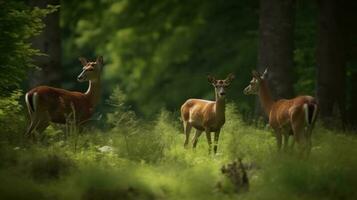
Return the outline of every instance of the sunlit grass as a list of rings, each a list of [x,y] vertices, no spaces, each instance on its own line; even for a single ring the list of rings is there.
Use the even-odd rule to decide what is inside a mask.
[[[122,128],[125,123],[115,123],[111,129],[104,131],[92,128],[81,134],[73,133],[66,139],[62,138],[63,131],[52,127],[47,130],[45,141],[32,145],[20,145],[7,142],[2,145],[0,150],[0,178],[5,181],[0,184],[0,199],[153,199],[234,199],[238,198],[247,199],[353,199],[357,197],[355,186],[357,182],[357,158],[356,137],[317,127],[313,134],[313,147],[311,156],[307,159],[300,159],[293,153],[277,153],[274,136],[269,129],[256,128],[243,122],[234,104],[228,104],[226,114],[227,122],[222,130],[217,155],[209,155],[206,139],[202,134],[196,150],[183,148],[184,137],[181,123],[175,114],[164,111],[154,121],[136,123],[132,115],[123,121],[131,121],[132,125]],[[233,192],[221,192],[216,185],[225,178],[220,171],[222,165],[241,158],[247,168],[250,184],[249,191],[237,194]]]

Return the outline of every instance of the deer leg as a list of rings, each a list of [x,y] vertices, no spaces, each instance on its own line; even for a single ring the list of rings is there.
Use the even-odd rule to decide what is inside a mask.
[[[283,148],[285,152],[288,150],[289,136],[289,132],[284,132],[283,136],[284,138]]]
[[[35,133],[39,134],[41,133],[48,127],[50,119],[49,118],[48,113],[44,112],[37,112],[33,113],[33,118],[28,131],[28,134],[30,134],[34,142],[36,139]]]
[[[38,135],[42,135],[41,134],[49,125],[49,120],[47,119],[42,119],[39,123],[36,128],[36,131]],[[45,139],[44,135],[43,135],[40,140],[43,141],[44,137]]]
[[[25,137],[32,137],[32,133],[35,128],[36,124],[36,121],[35,123],[32,119],[30,123],[30,124],[25,134]]]
[[[289,134],[288,134],[290,138],[290,134],[293,138],[290,146],[291,151],[292,150],[294,149],[295,142],[294,137],[294,133],[292,127],[289,131]]]
[[[32,116],[30,124],[25,134],[25,136],[31,138],[34,142],[35,140],[35,136],[34,131],[35,131],[37,127],[40,122],[40,117],[39,119],[38,114],[34,113]]]
[[[48,115],[46,114],[48,113],[46,113],[42,114],[39,118],[40,119],[38,124],[36,128],[36,130],[40,135],[49,125],[49,123],[50,119]]]
[[[220,130],[219,130],[215,132],[214,137],[214,154],[218,153],[217,152],[218,147],[218,143],[220,132]]]
[[[276,133],[277,146],[277,150],[280,151],[281,150],[282,142],[282,137],[281,130],[277,130],[275,131]]]
[[[192,141],[193,147],[192,145],[193,149],[195,149],[198,141],[198,139],[200,136],[202,132],[202,131],[197,129],[193,139]]]
[[[293,124],[292,127],[293,127],[294,137],[294,141],[297,143],[298,147],[298,153],[300,157],[302,157],[304,153],[305,145],[305,139],[306,139],[304,135],[304,130],[297,124]]]
[[[208,151],[209,149],[209,154],[211,154],[212,148],[211,133],[209,130],[204,131],[206,132],[206,136],[209,148]]]
[[[189,138],[192,126],[186,121],[184,121],[184,127],[185,139],[184,146],[186,149],[189,142]]]

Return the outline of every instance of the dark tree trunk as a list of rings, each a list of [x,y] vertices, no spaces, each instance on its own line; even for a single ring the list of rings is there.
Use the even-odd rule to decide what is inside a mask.
[[[318,19],[317,50],[316,54],[317,68],[317,87],[316,91],[320,109],[320,117],[326,125],[335,125],[333,126],[344,124],[345,120],[346,81],[346,54],[345,50],[346,44],[345,39],[346,35],[343,24],[344,1],[335,0],[319,0],[318,5],[319,10]]]
[[[349,87],[352,89],[349,91],[350,95],[350,103],[349,101],[350,106],[348,110],[348,122],[350,127],[356,130],[357,128],[357,115],[356,117],[357,109],[357,71],[352,71],[350,77],[350,83],[352,87]]]
[[[258,61],[258,71],[263,72],[265,68],[268,68],[269,73],[268,80],[272,94],[275,99],[282,98],[288,98],[292,97],[294,93],[293,88],[293,82],[292,78],[293,74],[293,51],[294,45],[293,41],[295,6],[295,0],[260,0],[260,13]],[[257,112],[259,113],[261,109],[257,105]],[[260,103],[256,104],[260,106]]]
[[[59,19],[59,11],[50,14],[43,20],[46,26],[41,34],[32,40],[33,47],[39,49],[43,53],[47,54],[47,56],[38,56],[34,58],[36,64],[42,70],[33,72],[30,77],[29,84],[30,87],[38,86],[40,84],[54,85],[58,85],[61,79],[61,41]],[[30,0],[29,4],[34,7],[36,6],[41,8],[45,8],[48,4],[55,5],[59,5],[61,1],[57,0]]]
[[[347,35],[343,38],[345,38],[347,42],[345,42],[346,46],[346,57],[347,65],[346,63],[348,77],[346,74],[347,84],[346,89],[347,87],[346,108],[346,120],[348,127],[353,130],[357,130],[357,114],[356,116],[357,110],[357,55],[357,26],[355,26],[355,21],[357,17],[357,4],[355,0],[345,0],[344,11],[344,18],[343,22],[346,29]]]

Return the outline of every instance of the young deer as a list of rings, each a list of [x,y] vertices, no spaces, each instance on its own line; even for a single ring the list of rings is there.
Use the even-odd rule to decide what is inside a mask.
[[[214,86],[215,90],[215,101],[210,101],[199,99],[190,99],[185,102],[181,107],[181,116],[183,123],[185,136],[186,136],[184,144],[186,149],[189,142],[190,131],[193,126],[197,130],[192,141],[193,145],[193,148],[195,148],[197,144],[199,136],[201,135],[202,131],[205,131],[209,147],[209,153],[211,153],[211,132],[215,132],[214,137],[214,153],[217,153],[217,148],[220,131],[225,122],[225,101],[226,89],[234,78],[234,74],[229,74],[225,80],[216,80],[213,76],[208,76],[208,81]]]
[[[269,118],[269,124],[274,130],[276,135],[278,150],[281,150],[282,141],[282,137],[284,137],[284,148],[286,151],[288,144],[289,136],[292,132],[294,140],[293,145],[296,141],[298,143],[301,154],[309,154],[311,150],[311,134],[316,118],[318,110],[318,105],[316,99],[310,96],[301,96],[291,99],[283,99],[274,101],[271,96],[266,78],[268,73],[266,69],[263,75],[255,71],[251,72],[253,77],[248,86],[244,90],[244,94],[248,95],[253,94],[258,94],[262,107]]]
[[[44,131],[48,126],[50,122],[65,124],[66,122],[66,117],[74,112],[76,117],[75,118],[77,124],[84,122],[92,116],[95,107],[98,103],[100,99],[101,81],[100,77],[103,65],[103,59],[100,55],[95,62],[89,62],[84,58],[79,58],[79,59],[83,66],[82,71],[76,79],[80,82],[89,81],[89,87],[85,93],[77,92],[46,86],[39,86],[26,93],[25,98],[26,103],[30,117],[31,122],[27,130],[26,135],[35,139],[33,132],[35,130],[40,133]]]

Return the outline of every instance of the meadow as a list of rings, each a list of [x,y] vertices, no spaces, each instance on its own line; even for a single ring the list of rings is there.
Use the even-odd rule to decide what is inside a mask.
[[[217,155],[208,155],[206,138],[201,136],[196,150],[183,148],[184,135],[178,112],[173,113],[163,110],[152,120],[142,120],[124,104],[125,97],[118,89],[107,102],[113,107],[104,117],[87,125],[80,131],[70,123],[62,127],[51,125],[39,138],[38,142],[32,143],[22,136],[27,124],[25,112],[21,105],[20,92],[16,93],[9,99],[0,101],[2,109],[0,114],[2,125],[0,152],[0,199],[357,199],[357,171],[357,139],[353,134],[325,129],[319,123],[313,133],[313,146],[311,156],[306,159],[299,159],[294,152],[277,153],[273,132],[262,122],[247,122],[243,120],[237,104],[231,102],[227,105],[226,114],[227,121],[222,130]],[[241,158],[249,179],[249,189],[236,192],[232,183],[221,171],[222,166]]]
[[[357,83],[356,34],[357,5],[354,1],[264,0],[191,1],[163,0],[84,0],[80,1],[58,0],[0,0],[0,200],[25,199],[73,200],[150,199],[222,199],[276,199],[357,199],[357,117]],[[273,99],[289,98],[304,95],[314,96],[319,104],[319,114],[312,138],[311,156],[301,159],[295,149],[278,153],[273,132],[255,112],[260,106],[253,96],[247,96],[243,92],[252,79],[252,69],[262,73],[268,66],[270,74],[267,79]],[[183,127],[178,109],[188,98],[214,99],[213,79],[207,80],[208,75],[221,79],[231,73],[236,76],[227,93],[226,122],[221,131],[217,155],[209,155],[207,142],[203,133],[196,149],[184,149]],[[65,125],[52,124],[33,141],[23,135],[30,124],[24,95],[40,84],[73,91],[87,92],[88,83],[78,83],[87,79],[93,80],[93,93],[84,98],[48,98],[40,104],[30,103],[34,111],[43,112],[34,104],[51,111],[61,111],[67,102],[81,116],[95,112],[83,126],[75,126],[75,113],[69,114]],[[83,58],[103,64],[99,71]],[[38,102],[30,91],[26,102]],[[52,97],[60,93],[45,92]]]

